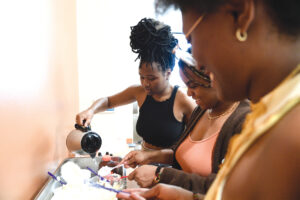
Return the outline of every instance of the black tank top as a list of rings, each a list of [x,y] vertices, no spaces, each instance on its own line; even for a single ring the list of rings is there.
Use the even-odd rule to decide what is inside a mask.
[[[152,96],[148,95],[147,96],[139,111],[139,115],[136,126],[137,133],[143,138],[143,140],[152,145],[159,147],[167,148],[173,145],[180,137],[183,131],[185,125],[184,122],[179,122],[175,117],[173,111],[175,97],[179,86],[175,86],[173,90],[170,98],[162,102],[158,102],[153,99]]]

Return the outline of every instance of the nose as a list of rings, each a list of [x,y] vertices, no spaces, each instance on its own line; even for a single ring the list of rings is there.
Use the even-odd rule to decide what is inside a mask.
[[[145,80],[144,81],[143,79],[142,84],[144,87],[149,87],[150,85],[149,81]]]
[[[187,91],[187,95],[189,96],[193,96],[193,93],[192,88],[191,90],[188,86]]]

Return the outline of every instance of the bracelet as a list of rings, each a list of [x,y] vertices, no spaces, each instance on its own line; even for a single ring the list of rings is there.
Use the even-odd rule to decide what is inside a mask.
[[[156,169],[155,174],[154,182],[155,184],[159,183],[160,179],[160,177],[161,173],[160,173],[162,166],[159,165]]]

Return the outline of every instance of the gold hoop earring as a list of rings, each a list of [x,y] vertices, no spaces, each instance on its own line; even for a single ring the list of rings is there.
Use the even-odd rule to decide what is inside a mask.
[[[247,40],[247,32],[243,33],[242,34],[240,28],[238,28],[236,32],[236,39],[237,37],[238,41],[243,42]]]

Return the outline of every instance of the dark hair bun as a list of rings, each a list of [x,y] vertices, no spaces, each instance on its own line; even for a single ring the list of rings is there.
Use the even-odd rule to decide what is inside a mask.
[[[131,27],[130,45],[134,53],[138,53],[137,59],[141,59],[142,62],[148,62],[150,63],[155,62],[159,63],[164,71],[168,68],[174,69],[175,58],[172,52],[173,48],[178,44],[178,40],[172,35],[170,26],[164,24],[156,20],[147,18],[142,18],[136,26]]]

